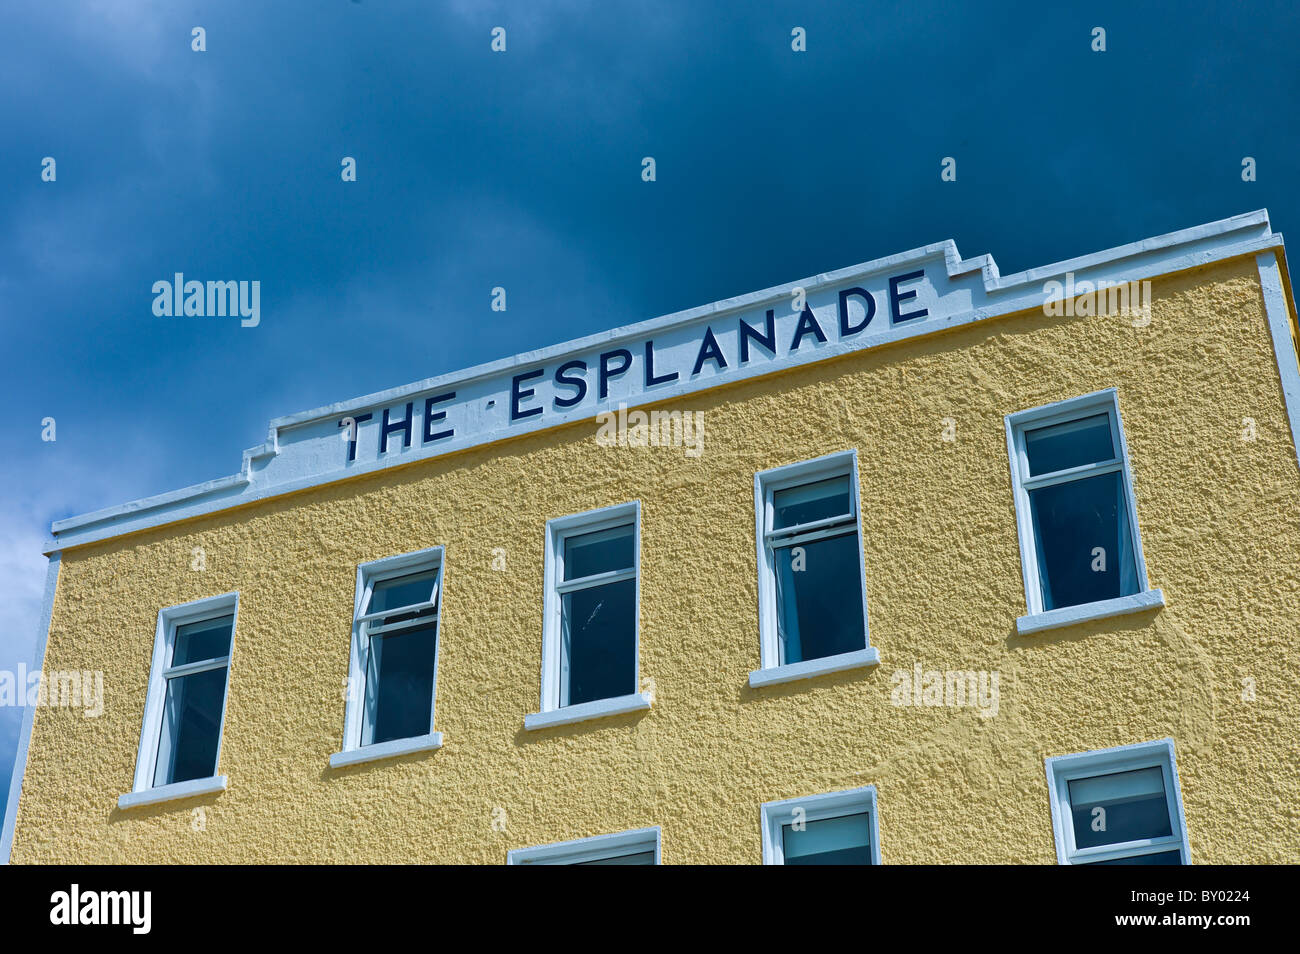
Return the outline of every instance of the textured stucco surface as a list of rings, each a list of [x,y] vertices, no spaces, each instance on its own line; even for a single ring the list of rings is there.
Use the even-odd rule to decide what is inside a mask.
[[[1300,804],[1295,731],[1300,695],[1294,606],[1300,605],[1300,485],[1255,265],[1249,257],[1155,281],[1151,326],[1136,329],[1123,317],[1052,318],[1033,312],[693,396],[668,406],[705,411],[705,452],[597,447],[594,425],[577,425],[65,553],[49,637],[46,669],[103,669],[108,699],[99,719],[60,709],[39,710],[17,819],[14,862],[387,861],[503,863],[507,849],[661,824],[664,863],[759,862],[761,802],[875,783],[884,863],[1055,862],[1043,757],[1173,736],[1195,862],[1294,861],[1300,846]],[[1025,605],[1002,415],[1115,385],[1133,462],[1141,536],[1152,585],[1165,590],[1164,610],[1019,638],[1014,626]],[[858,447],[870,635],[883,660],[879,667],[752,691],[746,674],[759,665],[753,505],[753,472],[850,447]],[[522,718],[538,708],[545,519],[639,498],[642,502],[641,680],[654,682],[650,712],[526,734]],[[446,744],[437,752],[331,771],[327,757],[340,748],[356,564],[441,543],[447,548],[436,722]],[[220,767],[231,787],[220,794],[123,813],[115,801],[132,783],[158,608],[236,589],[242,593]],[[973,709],[893,707],[891,675],[920,661],[926,668],[999,671],[1000,712],[984,720]],[[957,441],[942,441],[943,418],[956,419]],[[1257,440],[1242,441],[1242,418],[1256,420]],[[207,570],[190,570],[192,549],[202,546]],[[495,547],[506,549],[506,572],[491,569]],[[1255,701],[1242,701],[1244,678],[1256,680]]]

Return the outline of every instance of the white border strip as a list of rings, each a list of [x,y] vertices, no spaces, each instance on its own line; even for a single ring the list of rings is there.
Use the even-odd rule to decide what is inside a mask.
[[[1281,273],[1280,263],[1276,251],[1270,250],[1256,255],[1267,318],[1275,352],[1287,414],[1298,465],[1300,465],[1300,364],[1297,359],[1296,346],[1292,338],[1290,318]]]
[[[0,864],[8,864],[14,838],[16,817],[37,706],[27,706],[24,713],[3,822],[3,828],[0,832]],[[55,552],[49,557],[41,618],[41,636],[38,640],[34,666],[35,671],[42,671],[47,646],[53,607],[61,561],[61,553]]]

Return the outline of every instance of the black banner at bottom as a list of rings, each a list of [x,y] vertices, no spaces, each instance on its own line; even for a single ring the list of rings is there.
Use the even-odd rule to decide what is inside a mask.
[[[1182,940],[1194,933],[1228,943],[1261,926],[1285,930],[1294,867],[1043,868],[1029,867],[883,867],[860,872],[839,867],[823,874],[763,872],[751,883],[739,868],[725,875],[685,867],[637,882],[633,873],[615,878],[588,873],[569,876],[423,866],[352,869],[337,867],[9,867],[0,868],[0,912],[8,940],[37,935],[114,938],[118,942],[209,938],[340,942],[351,938],[403,937],[423,927],[491,928],[496,941],[516,929],[593,935],[602,926],[648,941],[661,931],[676,933],[694,925],[737,934],[763,928],[770,920],[799,922],[802,939],[820,923],[828,937],[840,936],[853,915],[861,916],[865,942],[872,941],[871,929],[892,921],[923,937],[933,931],[945,936],[971,931],[969,938],[1040,937],[1044,929],[1063,931],[1070,937],[1140,935]]]

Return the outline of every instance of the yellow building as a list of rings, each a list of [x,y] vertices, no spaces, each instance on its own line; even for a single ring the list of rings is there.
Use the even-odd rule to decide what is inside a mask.
[[[1294,731],[1300,696],[1294,607],[1300,603],[1299,371],[1295,313],[1282,244],[1261,211],[1010,276],[945,242],[276,421],[236,475],[53,525],[40,698],[27,712],[0,852],[16,862],[883,863],[1227,863],[1293,860],[1300,836],[1300,778]]]

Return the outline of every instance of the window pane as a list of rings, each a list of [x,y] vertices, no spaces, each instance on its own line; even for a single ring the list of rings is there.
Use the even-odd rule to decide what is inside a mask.
[[[632,569],[635,565],[635,549],[634,523],[622,527],[566,537],[564,541],[564,580],[569,581],[605,572]]]
[[[584,862],[579,862],[574,866],[589,865],[654,865],[654,851],[647,851],[607,858],[598,859]]]
[[[561,706],[571,705],[630,694],[636,691],[636,579],[630,579],[569,592],[562,599],[561,642]]]
[[[1109,413],[1102,413],[1073,421],[1025,431],[1025,447],[1031,477],[1092,463],[1114,459],[1118,456],[1112,441]]]
[[[1121,472],[1117,471],[1029,491],[1044,609],[1048,610],[1138,593],[1136,565]]]
[[[832,517],[851,515],[849,475],[835,477],[773,492],[774,521],[772,529],[783,529]]]
[[[437,575],[435,570],[376,582],[373,588],[370,605],[366,613],[382,612],[386,610],[408,606],[428,601]]]
[[[1082,848],[1121,843],[1140,839],[1166,837],[1172,834],[1171,820],[1166,799],[1162,770],[1159,766],[1143,769],[1072,780],[1068,784],[1076,847]]]
[[[215,773],[227,674],[226,666],[168,679],[154,781],[155,786],[211,777]]]
[[[367,667],[366,694],[362,739],[364,745],[424,735],[431,731],[433,683],[436,645],[436,623],[371,638]]]
[[[1175,850],[1134,856],[1130,856],[1095,862],[1084,862],[1083,865],[1182,865],[1181,851]]]
[[[176,631],[175,646],[171,665],[175,666],[225,657],[229,655],[233,622],[233,615],[178,626]]]
[[[775,549],[778,628],[783,663],[799,662],[864,649],[866,645],[860,557],[857,533],[849,533],[808,543]]]
[[[782,830],[785,865],[871,865],[869,812],[804,823],[802,832],[791,825],[784,826]]]

